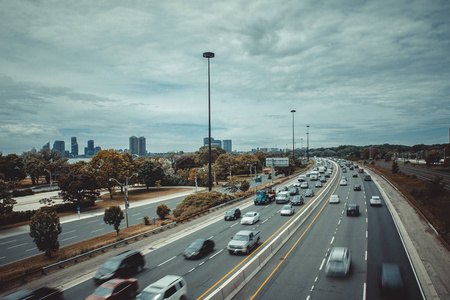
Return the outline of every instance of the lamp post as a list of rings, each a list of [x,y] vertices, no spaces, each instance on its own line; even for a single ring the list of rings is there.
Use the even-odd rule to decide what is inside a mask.
[[[292,116],[292,124],[293,122],[292,129],[293,133],[292,134],[293,142],[292,140],[293,146],[293,155],[292,153],[293,161],[295,157],[294,152],[294,146],[295,148],[294,143],[294,112],[295,114],[296,110],[291,110]]]
[[[309,127],[311,126],[307,125],[306,128],[307,126],[307,149],[306,151],[307,161],[309,161]]]
[[[126,222],[127,228],[129,227],[128,216],[128,209],[129,205],[128,196],[128,189],[129,181],[134,175],[138,176],[138,173],[135,173],[131,176],[126,178],[125,186],[119,182],[119,181],[114,178],[110,178],[109,181],[115,181],[121,186],[125,188],[125,193],[126,191],[125,197],[126,195],[125,204],[126,218]]]
[[[209,174],[209,193],[212,189],[212,185],[211,162],[211,118],[210,97],[210,58],[214,58],[215,54],[211,52],[203,52],[203,57],[208,59],[208,127],[209,131],[208,140],[209,149],[208,150]]]

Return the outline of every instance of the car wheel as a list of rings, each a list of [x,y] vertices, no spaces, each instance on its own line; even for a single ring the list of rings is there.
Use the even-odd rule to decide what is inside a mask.
[[[140,273],[143,269],[143,265],[138,265],[136,268],[136,273]]]
[[[182,295],[180,298],[180,300],[186,300],[186,298],[187,300],[186,295]]]

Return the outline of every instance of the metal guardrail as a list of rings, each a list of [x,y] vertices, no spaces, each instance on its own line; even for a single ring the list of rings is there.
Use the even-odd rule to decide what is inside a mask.
[[[127,243],[132,240],[137,240],[139,237],[146,236],[155,232],[163,230],[168,227],[176,225],[176,222],[172,222],[170,223],[134,236],[113,243],[87,252],[73,257],[44,267],[42,269],[42,273],[45,274],[45,272],[54,268],[61,267],[66,264],[72,262],[77,262],[77,260],[87,257],[99,252],[103,252],[109,248],[115,247],[121,244]]]

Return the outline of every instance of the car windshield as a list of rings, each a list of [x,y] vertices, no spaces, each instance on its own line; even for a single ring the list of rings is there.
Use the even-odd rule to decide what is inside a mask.
[[[106,270],[117,270],[120,265],[121,261],[120,260],[112,259],[114,260],[109,260],[105,261],[103,265],[102,264],[101,269]]]
[[[188,247],[188,249],[198,249],[202,247],[203,243],[203,241],[201,240],[196,240],[192,242]]]
[[[282,209],[285,210],[290,210],[291,208],[289,205],[285,205],[285,207],[284,205]]]
[[[144,300],[157,300],[162,299],[162,293],[157,293],[145,291],[143,291],[138,297],[137,299]]]
[[[247,241],[248,239],[248,237],[244,235],[235,235],[233,238],[233,240],[243,241]]]
[[[101,297],[107,297],[111,295],[113,290],[111,287],[108,287],[100,286],[93,292],[93,296],[94,295]]]
[[[226,212],[226,214],[227,216],[234,215],[234,210],[230,210]]]
[[[252,213],[246,213],[244,217],[253,217],[254,215],[253,211]]]

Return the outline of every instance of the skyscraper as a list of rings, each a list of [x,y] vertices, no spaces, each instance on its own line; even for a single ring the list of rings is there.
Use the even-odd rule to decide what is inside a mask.
[[[223,148],[227,153],[231,153],[232,151],[232,140],[223,140]]]
[[[94,140],[88,140],[87,145],[87,147],[85,147],[85,155],[92,156],[95,154]]]
[[[136,136],[133,136],[129,138],[129,148],[128,153],[137,155],[141,156],[145,156],[147,155],[146,146],[146,138],[142,136],[142,137],[137,138]]]
[[[77,139],[76,137],[72,137],[71,140],[71,154],[73,157],[77,157],[78,155],[78,146]]]
[[[55,141],[53,145],[53,150],[59,151],[61,154],[62,155],[64,154],[65,150],[65,142],[63,141]]]

